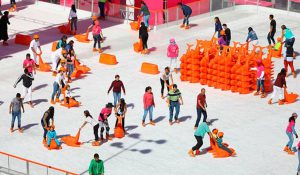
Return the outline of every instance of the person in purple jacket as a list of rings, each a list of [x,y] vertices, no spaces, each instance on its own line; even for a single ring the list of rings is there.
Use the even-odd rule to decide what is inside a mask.
[[[218,43],[220,46],[220,51],[224,50],[223,49],[223,46],[226,46],[227,44],[225,32],[226,31],[222,30],[220,32],[220,37],[218,39]]]
[[[119,104],[119,102],[121,98],[121,90],[123,90],[124,95],[126,95],[125,88],[122,81],[121,82],[120,77],[119,75],[115,75],[115,80],[112,82],[110,87],[108,91],[108,95],[110,93],[111,89],[113,89],[114,105],[115,107],[118,102]]]

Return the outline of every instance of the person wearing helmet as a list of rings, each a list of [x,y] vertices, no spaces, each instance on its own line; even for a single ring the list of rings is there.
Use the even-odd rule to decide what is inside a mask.
[[[251,26],[250,28],[249,26],[248,31],[248,35],[246,41],[247,43],[248,41],[249,49],[247,49],[252,51],[254,45],[258,45],[259,41],[258,43],[258,38],[256,33]]]
[[[52,53],[51,57],[52,63],[52,67],[53,75],[56,75],[57,70],[61,60],[65,60],[67,57],[67,51],[65,49],[61,48],[58,49]]]
[[[37,59],[38,51],[39,49],[39,54],[42,54],[42,52],[39,41],[39,35],[35,34],[32,41],[30,42],[29,51],[29,52],[31,56],[35,62],[36,67],[38,67],[38,61]]]
[[[177,74],[178,69],[177,68],[177,60],[179,52],[179,48],[174,38],[171,38],[170,41],[169,45],[167,49],[167,57],[171,58],[170,59],[170,66],[171,72],[174,68],[174,70]]]
[[[44,132],[43,137],[43,142],[46,143],[46,138],[47,132],[50,126],[50,119],[51,121],[51,125],[54,125],[54,108],[55,107],[51,106],[49,108],[44,114],[41,120],[41,124],[43,128]]]
[[[257,66],[254,68],[249,69],[252,70],[256,70],[257,72],[257,91],[253,94],[256,96],[260,95],[260,91],[262,92],[261,97],[261,98],[265,98],[266,96],[264,83],[265,77],[265,73],[264,69],[265,69],[261,59],[257,60]]]

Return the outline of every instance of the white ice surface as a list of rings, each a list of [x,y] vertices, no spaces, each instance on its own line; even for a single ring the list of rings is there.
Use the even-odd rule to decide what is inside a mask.
[[[50,99],[54,77],[47,73],[38,72],[32,87],[45,86],[33,92],[33,100],[42,101],[32,109],[25,104],[25,112],[22,116],[22,126],[35,124],[22,134],[9,132],[11,117],[8,112],[10,102],[17,92],[23,92],[21,83],[16,89],[12,87],[16,79],[22,72],[22,63],[26,53],[27,47],[14,45],[11,40],[9,47],[0,46],[1,63],[0,68],[0,101],[4,102],[0,107],[0,150],[12,154],[77,173],[85,172],[94,153],[99,153],[101,158],[105,161],[105,170],[108,175],[146,175],[201,174],[218,175],[222,174],[239,175],[260,175],[264,174],[273,175],[286,175],[295,174],[298,162],[297,157],[288,155],[282,150],[288,139],[285,133],[288,118],[292,112],[299,112],[299,101],[293,104],[281,106],[267,104],[267,99],[261,99],[252,95],[242,95],[195,84],[184,83],[180,81],[179,74],[173,76],[183,95],[184,104],[181,108],[180,117],[187,120],[170,127],[168,123],[168,109],[165,101],[160,99],[160,88],[159,75],[155,76],[142,74],[139,70],[142,62],[149,62],[158,64],[160,68],[168,66],[169,60],[166,56],[166,50],[169,38],[174,37],[179,45],[181,54],[185,52],[187,43],[195,43],[195,39],[210,39],[214,29],[213,16],[191,21],[196,26],[187,31],[183,31],[177,26],[150,32],[149,43],[149,48],[155,47],[155,51],[145,57],[134,52],[132,45],[137,40],[138,34],[130,29],[129,25],[105,22],[105,25],[114,25],[104,28],[103,32],[107,38],[102,47],[111,46],[104,52],[116,55],[119,63],[115,66],[107,66],[98,63],[99,54],[91,52],[93,44],[75,43],[75,49],[80,60],[92,69],[91,73],[82,79],[74,81],[71,85],[74,90],[75,95],[79,95],[78,99],[83,105],[78,108],[68,109],[55,104],[55,124],[58,135],[70,134],[75,135],[83,120],[83,111],[88,109],[94,117],[98,116],[100,110],[106,103],[113,100],[112,94],[107,95],[107,90],[116,73],[120,75],[127,92],[125,97],[127,104],[134,104],[134,108],[129,108],[125,124],[133,129],[128,131],[129,135],[122,139],[115,139],[98,147],[92,147],[90,143],[85,144],[79,148],[74,148],[63,145],[63,149],[58,151],[49,151],[41,144],[43,131],[40,122],[41,117],[50,105]],[[211,128],[217,128],[225,133],[224,141],[230,144],[237,152],[237,158],[215,159],[210,153],[192,158],[188,156],[187,151],[196,143],[193,134],[193,128],[196,117],[195,103],[197,94],[202,86],[207,89],[208,119],[218,119]],[[32,32],[41,30],[41,42],[57,40],[62,35],[54,28],[48,25],[63,23],[69,12],[40,2],[39,6],[32,5],[12,15],[10,28],[14,31]],[[266,39],[269,22],[268,18],[269,12],[238,9],[218,15],[223,23],[227,23],[232,31],[232,41],[245,41],[248,26],[252,26],[257,33],[261,44],[267,45]],[[147,125],[144,129],[141,125],[141,118],[143,114],[142,96],[147,85],[152,86],[154,92],[156,105],[154,112],[154,119],[162,116],[163,120],[153,126]],[[292,29],[296,37],[300,36],[299,27],[300,15],[290,15],[273,10],[278,25],[276,37],[280,36],[280,24],[285,24]],[[299,85],[299,76],[294,80],[290,75],[287,79],[288,90],[300,94]],[[84,142],[93,139],[92,128],[87,127],[81,131],[80,141]],[[44,61],[50,62],[51,43],[42,45]],[[283,67],[283,60],[274,59],[276,63],[275,74]],[[111,115],[109,121],[112,133],[115,119]],[[202,149],[210,145],[206,135]],[[40,24],[29,21],[32,19],[37,19],[46,23]],[[87,18],[90,13],[80,12],[82,18]],[[297,52],[300,48],[297,39],[294,47]],[[294,63],[297,70],[299,67],[298,58]],[[6,161],[1,157],[1,164]],[[300,126],[296,123],[297,132]]]

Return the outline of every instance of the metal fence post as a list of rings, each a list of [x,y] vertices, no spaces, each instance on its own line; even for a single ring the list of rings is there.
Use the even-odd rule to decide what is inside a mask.
[[[290,11],[291,3],[291,2],[292,1],[288,0],[287,7],[287,11]]]
[[[64,9],[65,11],[66,4],[66,0],[64,0]]]
[[[212,16],[212,6],[213,0],[210,0],[210,10],[209,8],[210,12],[210,16]]]
[[[94,8],[94,0],[92,0],[91,3],[91,16],[93,16]]]
[[[201,1],[198,1],[198,6],[199,14],[201,14]]]
[[[157,13],[159,12],[155,11],[155,20],[154,29],[156,29],[158,20],[158,14]]]
[[[112,3],[112,16],[116,15],[115,14],[115,5],[116,4]]]
[[[176,7],[176,19],[178,25],[179,15],[179,9],[180,8]]]
[[[30,162],[26,161],[27,174],[28,175],[30,174],[29,169],[29,163]]]
[[[10,169],[10,164],[9,160],[10,160],[8,155],[8,169]]]

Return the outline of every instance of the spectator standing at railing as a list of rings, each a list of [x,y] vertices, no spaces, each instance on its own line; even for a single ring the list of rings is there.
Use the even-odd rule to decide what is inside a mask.
[[[225,32],[226,38],[226,45],[229,46],[230,45],[231,37],[231,31],[227,26],[227,24],[224,24],[222,25]]]
[[[104,20],[105,18],[105,6],[106,0],[98,0],[98,4],[100,12],[100,18]]]
[[[71,7],[69,15],[69,19],[71,22],[71,34],[74,34],[75,35],[77,31],[77,19],[78,21],[77,15],[77,11],[75,7],[75,5],[74,3]]]
[[[9,12],[7,11],[5,11],[3,16],[1,17],[0,22],[0,41],[3,40],[3,45],[6,46],[8,45],[7,41],[8,39],[8,26],[6,25],[10,25],[9,18],[8,19]]]
[[[177,4],[179,5],[178,6],[181,8],[184,15],[184,17],[183,24],[179,27],[183,28],[188,29],[190,28],[189,23],[189,17],[190,17],[192,13],[192,9],[188,6],[183,4],[181,2]]]
[[[220,36],[220,32],[222,29],[222,25],[220,20],[219,17],[216,17],[214,18],[215,22],[215,31],[213,35],[213,38],[217,32],[218,34],[218,39]]]
[[[96,154],[98,153],[94,154],[94,159],[90,162],[89,169],[89,175],[104,175],[104,164],[102,160],[100,159],[98,154]]]
[[[276,32],[276,22],[274,18],[274,15],[270,14],[272,15],[269,15],[269,18],[271,22],[270,23],[270,28],[267,39],[268,39],[269,46],[270,44],[271,46],[271,40],[275,46],[275,41],[274,36]]]
[[[141,7],[139,14],[141,16],[143,16],[145,25],[148,29],[149,25],[149,22],[150,14],[147,4],[143,1],[140,3],[142,4]]]

